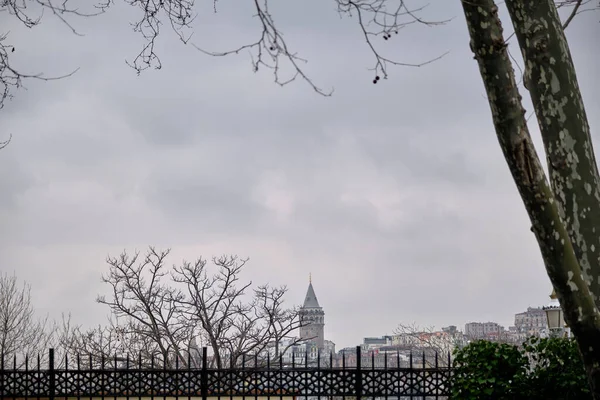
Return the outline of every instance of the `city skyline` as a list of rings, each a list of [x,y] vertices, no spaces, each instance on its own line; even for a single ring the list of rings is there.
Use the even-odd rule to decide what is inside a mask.
[[[338,341],[329,330],[327,320],[331,317],[327,312],[327,305],[323,306],[318,299],[317,291],[313,286],[312,274],[310,272],[307,280],[308,288],[305,285],[303,301],[296,301],[290,298],[290,293],[297,292],[288,286],[289,291],[287,295],[287,301],[290,306],[315,308],[323,309],[325,317],[324,330],[322,338],[333,342],[337,350],[349,347],[354,347],[361,344],[365,338],[375,338],[394,335],[394,330],[401,324],[412,324],[416,327],[422,328],[425,331],[435,330],[440,331],[446,326],[456,326],[460,332],[465,333],[465,325],[469,323],[485,323],[490,322],[497,323],[501,326],[506,329],[514,325],[515,319],[515,314],[520,314],[527,310],[529,307],[534,308],[543,307],[545,303],[534,305],[526,306],[522,309],[514,312],[510,319],[504,319],[493,318],[485,320],[480,320],[468,319],[463,322],[457,322],[451,323],[441,326],[418,321],[400,321],[387,331],[375,332],[368,328],[356,331],[355,335],[344,341]],[[44,310],[48,308],[36,304],[35,288],[32,287],[31,295],[32,295],[34,310],[38,317],[44,317]],[[95,323],[102,325],[104,321],[98,320],[91,324],[83,322],[77,318],[77,315],[73,315],[72,323],[79,326],[80,322],[84,328],[93,328]],[[64,310],[57,312],[49,312],[49,316],[53,318],[58,322],[62,313],[68,313]],[[291,333],[298,337],[303,337],[299,329]],[[25,282],[17,275],[20,284]],[[97,303],[92,308],[100,306]],[[309,338],[310,335],[303,335]],[[310,300],[309,296],[314,296]]]
[[[495,318],[484,320],[465,320],[464,322],[460,323],[447,324],[446,326],[455,326],[462,332],[466,334],[465,329],[467,324],[472,323],[496,323],[506,330],[515,326],[515,319],[517,314],[524,314],[530,309],[535,309],[542,308],[549,302],[548,301],[535,305],[529,305],[524,307],[520,310],[514,312],[510,319],[501,319]],[[393,335],[393,331],[397,328],[397,324],[394,328],[387,332],[375,333],[371,335],[364,334],[354,345],[341,345],[336,342],[335,338],[328,336],[327,327],[327,322],[324,323],[325,338],[334,342],[337,349],[341,350],[341,349],[358,345],[366,338],[374,338]],[[420,324],[419,321],[400,321],[399,324],[414,324],[426,331],[432,330],[441,331],[445,326],[438,326],[426,323]],[[312,273],[310,273],[308,283],[309,283],[309,287],[307,295],[314,289],[313,294],[317,291],[313,288]],[[303,305],[306,306],[306,298]],[[326,307],[322,306],[325,311]],[[320,306],[319,302],[316,306]]]

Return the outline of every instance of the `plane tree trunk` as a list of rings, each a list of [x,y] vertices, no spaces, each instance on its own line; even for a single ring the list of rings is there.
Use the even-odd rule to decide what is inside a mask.
[[[532,99],[546,151],[550,182],[584,277],[597,306],[600,305],[600,201],[600,179],[590,133],[590,129],[573,62],[559,16],[553,0],[522,1],[508,0],[506,2],[525,63],[524,81]]]
[[[537,58],[548,57],[545,64],[537,59],[526,58],[527,87],[536,86],[538,101],[534,100],[546,146],[550,146],[549,162],[562,168],[559,173],[555,166],[551,171],[552,188],[546,177],[531,138],[498,13],[498,9],[493,0],[472,0],[462,2],[471,41],[470,45],[477,61],[488,98],[499,143],[529,216],[549,277],[556,291],[565,314],[565,318],[577,340],[595,400],[600,398],[600,314],[595,304],[594,287],[589,287],[590,276],[583,273],[582,265],[591,274],[589,254],[596,252],[591,242],[599,237],[590,235],[595,232],[589,220],[590,230],[582,227],[582,219],[598,220],[595,216],[599,207],[596,193],[598,174],[590,141],[586,142],[584,138],[589,138],[589,128],[583,129],[585,117],[572,63],[562,59],[559,65],[553,57],[568,54],[566,40],[555,32],[542,32],[559,29],[560,25],[551,28],[550,14],[537,10],[540,18],[526,17],[522,4],[546,3],[552,0],[529,1],[507,0],[516,31],[531,48],[533,36],[547,38],[533,44],[541,49],[533,52]],[[546,56],[540,57],[539,51],[544,51]],[[551,44],[553,35],[558,42]]]

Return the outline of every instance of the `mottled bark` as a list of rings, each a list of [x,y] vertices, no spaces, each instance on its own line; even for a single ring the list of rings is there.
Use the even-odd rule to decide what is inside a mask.
[[[600,179],[593,149],[589,126],[571,55],[561,22],[553,0],[522,1],[516,0],[506,0],[507,6],[525,63],[524,81],[532,99],[546,152],[551,185],[584,279],[596,304],[596,308],[581,308],[579,318],[584,320],[597,318],[600,301],[600,235],[596,231],[600,218]],[[598,335],[589,324],[585,330],[576,334],[594,392],[600,399],[599,359],[595,347],[600,347],[600,341],[594,340]],[[576,294],[581,292],[582,285],[567,277],[568,290]],[[564,293],[558,293],[562,308],[568,307],[564,300]]]
[[[547,272],[557,292],[565,313],[565,317],[577,339],[596,399],[600,399],[600,379],[599,375],[600,347],[595,345],[600,342],[600,316],[591,293],[585,282],[576,252],[573,246],[562,217],[563,213],[547,180],[531,139],[511,62],[508,55],[497,8],[493,0],[470,0],[462,2],[471,40],[471,48],[478,63],[489,101],[497,136],[508,165],[530,218],[533,230],[543,257]]]
[[[593,149],[589,126],[574,66],[561,22],[553,0],[524,1],[520,0],[507,0],[506,3],[525,62],[524,81],[532,99],[546,151],[551,185],[586,281],[598,307],[600,304],[600,179]]]

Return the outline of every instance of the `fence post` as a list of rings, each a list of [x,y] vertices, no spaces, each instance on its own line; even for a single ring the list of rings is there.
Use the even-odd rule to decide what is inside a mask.
[[[413,356],[412,349],[410,350],[409,359],[409,371],[410,384],[409,388],[410,398],[413,399],[416,392],[415,374],[416,374],[413,363]]]
[[[452,380],[452,363],[451,354],[452,353],[448,352],[448,373],[446,381],[445,380],[446,386],[446,391],[449,397],[452,392],[451,384]]]
[[[201,381],[201,394],[202,400],[207,400],[208,394],[208,384],[207,361],[207,348],[203,346],[202,351],[202,358]]]
[[[3,350],[0,354],[0,399],[4,399],[5,395],[8,394],[8,389],[6,388],[5,381],[5,375],[4,356],[4,352]]]
[[[54,349],[50,347],[49,352],[49,372],[48,370],[49,376],[49,400],[55,400],[56,382],[55,370],[54,357]]]
[[[362,360],[361,347],[357,345],[356,350],[357,361],[356,364],[356,400],[361,400],[362,394],[362,372],[361,368]]]

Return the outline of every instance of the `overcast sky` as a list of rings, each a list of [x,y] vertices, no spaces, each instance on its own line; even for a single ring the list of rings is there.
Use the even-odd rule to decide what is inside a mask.
[[[326,336],[340,347],[358,344],[366,336],[389,334],[400,322],[439,327],[491,320],[509,326],[515,313],[548,303],[551,287],[525,212],[498,145],[477,65],[469,49],[467,32],[459,0],[432,5],[424,15],[432,19],[456,18],[446,25],[437,28],[411,27],[388,41],[375,40],[383,54],[398,61],[418,63],[449,51],[445,58],[423,68],[393,67],[388,81],[371,84],[373,60],[354,20],[338,18],[333,1],[305,0],[271,8],[289,46],[309,61],[305,69],[319,87],[336,89],[331,99],[320,96],[301,80],[281,89],[267,71],[252,73],[249,54],[213,59],[182,43],[165,28],[157,49],[164,67],[138,75],[124,63],[138,52],[143,40],[129,28],[136,11],[120,5],[101,17],[70,22],[86,36],[79,37],[48,14],[41,26],[27,31],[6,13],[0,13],[0,25],[17,49],[11,56],[14,67],[57,76],[81,67],[72,78],[47,83],[30,81],[0,113],[0,140],[12,132],[14,141],[0,153],[0,269],[31,283],[35,308],[54,317],[70,311],[75,322],[87,325],[103,323],[109,311],[94,300],[108,289],[99,278],[107,269],[106,256],[153,246],[172,249],[170,263],[231,252],[250,259],[244,278],[289,286],[289,305],[303,302],[310,272],[318,299],[326,312]],[[218,51],[254,40],[260,29],[248,2],[223,2],[215,16],[205,4],[195,25],[194,43]],[[600,130],[597,39],[600,35],[599,14],[582,14],[567,31],[595,141]],[[529,122],[539,145],[535,116]],[[509,21],[503,13],[505,30],[512,32]]]

